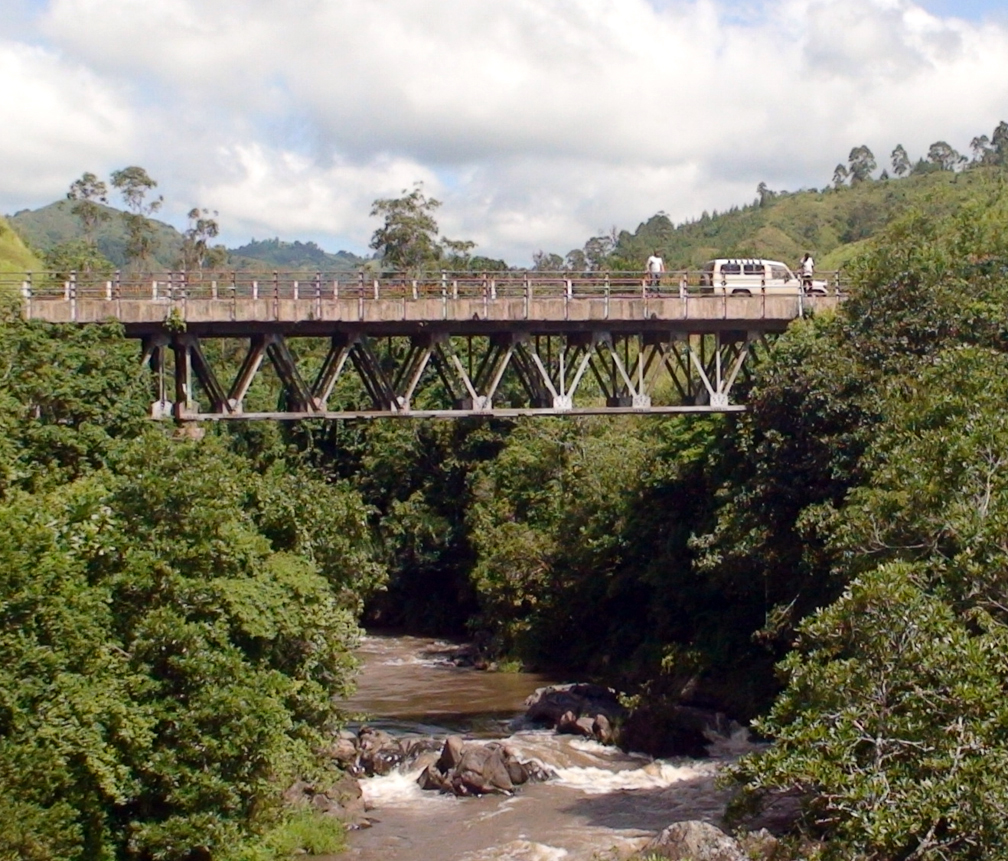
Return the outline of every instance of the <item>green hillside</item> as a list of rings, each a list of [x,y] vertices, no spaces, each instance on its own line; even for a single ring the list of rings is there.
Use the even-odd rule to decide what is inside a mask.
[[[286,242],[275,238],[261,241],[253,240],[245,245],[230,251],[232,265],[240,269],[257,269],[265,266],[286,270],[350,271],[360,268],[366,263],[366,259],[345,251],[340,251],[335,254],[326,252],[313,242]]]
[[[1005,172],[995,167],[979,167],[960,172],[934,171],[900,179],[870,180],[837,189],[779,192],[758,202],[720,214],[704,214],[697,220],[675,227],[663,213],[652,217],[633,232],[621,231],[608,263],[611,268],[641,269],[650,252],[658,248],[670,269],[700,267],[705,261],[719,257],[763,257],[795,264],[806,250],[813,254],[820,270],[839,268],[855,256],[867,240],[908,209],[915,208],[940,216],[955,212],[967,202],[999,188],[1005,181]]]
[[[13,273],[29,271],[38,271],[44,268],[40,260],[27,248],[17,232],[12,229],[5,219],[0,218],[0,273]]]
[[[313,242],[287,242],[276,239],[253,241],[239,248],[228,250],[228,267],[242,270],[265,271],[276,269],[291,271],[349,271],[364,265],[365,259],[344,250],[333,254],[326,252]],[[22,210],[10,217],[11,224],[27,245],[43,254],[59,245],[84,238],[80,220],[71,211],[73,201],[61,200],[35,210]],[[95,235],[99,251],[115,265],[122,268],[126,265],[126,248],[127,236],[121,210],[99,205],[111,217],[98,225]],[[183,235],[169,224],[151,219],[154,226],[157,246],[154,258],[159,268],[170,269],[176,267],[181,254]]]
[[[22,210],[10,217],[10,222],[29,246],[43,253],[58,245],[83,238],[80,221],[72,212],[73,201],[61,200],[36,210]],[[102,254],[118,267],[124,267],[126,263],[126,228],[120,210],[98,204],[110,217],[98,225],[95,234],[98,247]],[[183,236],[173,227],[163,222],[149,219],[154,226],[156,245],[154,259],[159,266],[167,269],[175,265],[181,251]]]

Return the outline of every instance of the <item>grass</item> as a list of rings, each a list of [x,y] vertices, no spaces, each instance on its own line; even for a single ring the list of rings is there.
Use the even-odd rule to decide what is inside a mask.
[[[283,822],[268,831],[257,840],[248,842],[234,848],[223,857],[222,861],[287,861],[293,857],[303,855],[322,855],[339,853],[346,848],[346,831],[342,823],[332,817],[310,810],[300,810],[290,814]]]
[[[43,264],[24,244],[18,235],[10,226],[5,219],[0,218],[0,273],[6,274],[33,271],[41,271],[45,268]]]

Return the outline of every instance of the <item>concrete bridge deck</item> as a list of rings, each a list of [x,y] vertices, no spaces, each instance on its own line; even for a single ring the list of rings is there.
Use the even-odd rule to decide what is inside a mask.
[[[152,414],[186,420],[202,419],[551,414],[563,413],[729,411],[743,408],[728,397],[751,352],[802,315],[835,308],[843,296],[838,280],[829,295],[806,296],[799,288],[754,288],[749,295],[732,295],[721,286],[702,288],[699,273],[669,273],[656,288],[634,275],[510,272],[474,275],[442,273],[427,277],[354,275],[299,277],[277,273],[265,278],[168,273],[139,280],[25,276],[19,283],[27,319],[80,325],[115,320],[143,344],[143,354],[160,382]],[[221,384],[203,349],[203,341],[226,338],[248,340],[245,359],[228,387]],[[245,410],[249,386],[267,357],[280,379],[284,393],[276,410]],[[305,382],[288,340],[294,338],[325,338],[325,354],[311,384]],[[346,366],[356,370],[368,404],[332,409],[328,403]],[[408,346],[380,353],[378,339],[404,339]],[[421,390],[432,385],[439,394],[417,403]],[[166,370],[176,381],[172,400],[164,383]],[[501,398],[513,376],[506,403]]]

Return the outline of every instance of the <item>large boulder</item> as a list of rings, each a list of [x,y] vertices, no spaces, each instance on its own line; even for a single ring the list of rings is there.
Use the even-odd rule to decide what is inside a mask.
[[[511,794],[519,786],[531,780],[545,780],[553,775],[536,763],[520,761],[514,751],[499,742],[465,745],[459,737],[453,736],[447,739],[438,760],[424,769],[417,781],[422,789],[439,791],[464,796],[491,794]]]
[[[427,753],[435,752],[441,749],[441,742],[429,737],[396,737],[385,731],[368,726],[362,726],[356,734],[346,731],[341,732],[327,750],[329,755],[341,769],[355,776],[385,775],[404,763],[408,763]]]
[[[674,861],[748,861],[748,857],[741,848],[737,841],[710,824],[698,821],[677,822],[665,829],[645,846],[638,857],[647,858],[657,857]]]
[[[365,726],[361,728],[358,734],[358,763],[361,770],[368,775],[385,775],[389,773],[398,765],[404,761],[406,753],[400,741],[389,733],[379,729]]]
[[[526,718],[529,722],[544,724],[549,727],[555,727],[567,711],[571,712],[575,717],[603,715],[610,721],[622,719],[626,711],[619,701],[616,691],[600,685],[579,683],[577,684],[555,685],[538,689],[525,700]]]
[[[487,745],[485,746],[470,746],[463,751],[461,759],[452,776],[451,783],[457,795],[512,794],[515,787],[508,769],[502,749],[497,746]]]

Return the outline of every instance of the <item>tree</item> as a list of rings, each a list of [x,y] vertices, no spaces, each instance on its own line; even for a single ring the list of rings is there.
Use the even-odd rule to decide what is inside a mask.
[[[602,269],[616,245],[615,234],[617,229],[613,228],[609,234],[596,236],[589,239],[584,246],[585,265],[589,271],[598,271]]]
[[[757,731],[774,740],[772,747],[743,759],[732,771],[750,800],[789,791],[805,799],[804,827],[813,837],[829,841],[825,857],[895,859],[1008,859],[1008,750],[1003,741],[1003,729],[1008,722],[1008,667],[1003,659],[1008,643],[1008,629],[984,614],[963,620],[945,602],[922,589],[911,565],[886,565],[856,580],[838,601],[802,624],[797,649],[779,667],[788,685],[767,718],[756,722]]]
[[[126,257],[139,268],[145,268],[156,248],[157,241],[149,216],[161,208],[164,196],[148,201],[147,194],[158,185],[141,166],[131,166],[111,173],[111,183],[120,193],[129,211],[123,215],[128,236],[126,250]]]
[[[766,182],[761,181],[757,186],[758,204],[760,207],[768,205],[777,195],[777,193],[771,190],[768,186]]]
[[[443,251],[437,240],[439,228],[433,214],[441,205],[440,201],[426,196],[423,192],[423,182],[416,182],[412,191],[403,190],[402,197],[375,200],[369,215],[382,217],[385,221],[373,234],[370,247],[381,253],[384,265],[395,270],[414,271],[434,266],[440,261]]]
[[[961,164],[964,159],[951,145],[944,141],[938,141],[931,144],[928,151],[927,160],[943,171],[951,171]]]
[[[991,138],[992,156],[993,163],[1003,166],[1008,165],[1008,122],[1001,121],[995,129]]]
[[[184,235],[182,248],[181,267],[186,270],[198,269],[202,270],[205,264],[212,268],[225,262],[227,257],[226,249],[221,246],[210,248],[209,241],[219,235],[219,227],[216,218],[217,212],[210,213],[207,209],[193,208],[188,214],[189,226]]]
[[[443,250],[444,262],[447,268],[455,270],[465,270],[469,268],[472,250],[476,247],[476,242],[464,240],[451,240],[444,236],[441,240],[441,246]]]
[[[539,250],[532,255],[533,269],[536,271],[549,271],[554,272],[562,270],[564,265],[564,260],[560,255]]]
[[[866,145],[862,145],[851,149],[848,159],[850,181],[853,186],[870,179],[872,172],[877,168],[875,158],[871,150]]]
[[[574,272],[583,272],[588,271],[589,267],[587,258],[583,250],[579,249],[574,249],[567,253],[564,263],[564,268],[569,271]]]
[[[83,272],[98,276],[108,276],[115,270],[114,264],[103,255],[95,245],[83,239],[78,239],[61,243],[44,252],[43,257],[47,268],[61,281],[67,281],[73,272]]]
[[[92,173],[86,171],[80,179],[73,181],[67,194],[68,199],[74,201],[70,211],[80,219],[84,235],[84,240],[91,246],[95,245],[94,231],[99,223],[109,220],[111,214],[99,204],[107,204],[107,186]]]
[[[992,147],[989,138],[985,135],[975,136],[971,141],[970,146],[973,153],[973,164],[979,164],[986,163],[989,159],[992,152]]]
[[[0,503],[0,717],[0,857],[39,859],[214,858],[276,811],[283,786],[298,774],[323,773],[315,756],[338,723],[337,697],[347,695],[355,639],[354,602],[341,596],[342,587],[355,588],[367,513],[353,494],[314,482],[297,491],[304,477],[269,468],[264,476],[213,436],[194,444],[152,430],[115,449],[106,467],[45,494],[18,495]]]
[[[849,174],[848,169],[842,164],[838,164],[835,168],[832,181],[835,189],[839,190],[847,181]]]
[[[897,144],[891,154],[891,161],[893,172],[898,178],[909,172],[911,164],[906,151],[902,144]]]

